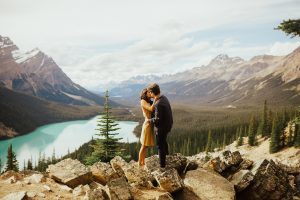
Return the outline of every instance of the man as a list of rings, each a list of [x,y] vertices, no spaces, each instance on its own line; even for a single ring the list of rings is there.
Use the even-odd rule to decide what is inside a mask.
[[[147,89],[149,90],[151,97],[155,99],[156,102],[154,106],[155,110],[153,118],[149,119],[152,123],[154,123],[156,139],[159,155],[160,165],[161,169],[164,169],[166,165],[166,155],[168,155],[168,151],[167,136],[168,134],[171,130],[173,124],[173,120],[171,107],[167,97],[166,97],[160,93],[160,88],[158,84],[154,83],[150,85],[149,85]]]

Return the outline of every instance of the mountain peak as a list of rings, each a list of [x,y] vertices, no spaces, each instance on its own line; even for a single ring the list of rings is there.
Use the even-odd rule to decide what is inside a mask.
[[[213,59],[211,61],[208,66],[224,66],[229,64],[233,64],[245,61],[241,58],[239,57],[230,57],[226,54],[220,54]]]

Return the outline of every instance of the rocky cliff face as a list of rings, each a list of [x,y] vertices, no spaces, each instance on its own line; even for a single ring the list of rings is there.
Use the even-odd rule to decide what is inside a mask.
[[[43,198],[48,199],[102,199],[121,200],[125,199],[150,200],[169,200],[173,199],[200,200],[213,199],[218,200],[251,199],[272,199],[285,200],[299,199],[300,175],[300,165],[295,165],[293,169],[289,166],[279,163],[275,163],[273,160],[253,161],[241,155],[239,151],[233,151],[226,150],[215,153],[207,163],[201,154],[188,157],[177,154],[167,156],[167,164],[166,169],[162,170],[158,168],[158,159],[157,155],[147,158],[145,168],[139,168],[137,162],[131,161],[129,164],[120,157],[116,157],[108,163],[98,162],[91,166],[85,166],[76,160],[68,159],[62,161],[54,165],[49,166],[46,174],[42,174],[35,172],[30,172],[18,173],[10,171],[1,175],[0,180],[0,196],[4,199],[39,199]]]
[[[71,80],[61,69],[50,56],[47,55],[43,52],[36,48],[28,52],[24,52],[18,49],[18,47],[7,37],[0,36],[0,85],[5,87],[47,100],[68,104],[77,105],[102,105],[104,101],[103,97],[93,94]]]

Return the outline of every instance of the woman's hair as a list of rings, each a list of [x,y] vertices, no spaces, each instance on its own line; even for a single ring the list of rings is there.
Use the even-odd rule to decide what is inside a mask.
[[[145,101],[149,102],[150,100],[147,96],[148,89],[146,88],[145,88],[141,91],[140,95],[140,99],[142,100],[146,100]]]

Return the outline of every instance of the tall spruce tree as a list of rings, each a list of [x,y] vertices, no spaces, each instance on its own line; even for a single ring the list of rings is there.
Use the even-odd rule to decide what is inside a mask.
[[[88,164],[92,164],[99,161],[100,160],[103,162],[108,162],[117,155],[122,155],[120,148],[119,140],[123,139],[121,138],[117,138],[118,133],[115,132],[120,129],[114,118],[111,113],[111,108],[109,105],[109,94],[107,90],[105,93],[105,98],[104,111],[103,116],[100,116],[98,120],[97,129],[99,132],[95,134],[100,137],[94,140],[96,140],[94,145],[90,145],[92,146],[94,150],[91,155],[86,159],[86,163]]]
[[[296,148],[300,148],[300,126],[299,128],[300,125],[299,124],[295,124],[295,128],[294,139],[294,145]]]
[[[249,145],[252,146],[256,145],[256,132],[257,128],[255,127],[257,127],[256,123],[257,125],[254,115],[252,115],[250,121],[249,127],[248,142]]]
[[[32,162],[32,158],[30,159],[28,159],[27,164],[27,169],[29,170],[33,170]]]
[[[5,171],[13,170],[15,171],[19,171],[18,162],[16,158],[16,155],[13,150],[12,145],[13,144],[10,144],[7,151],[7,161]]]
[[[261,132],[263,137],[265,136],[269,136],[270,132],[269,133],[268,120],[268,113],[267,102],[265,99],[264,104],[262,116],[262,120],[261,124],[262,122],[261,129],[262,129]]]
[[[274,117],[272,125],[272,130],[270,142],[269,151],[270,153],[274,153],[280,150],[280,123],[279,125],[277,116],[275,117]]]
[[[210,129],[209,131],[207,139],[207,142],[205,150],[206,152],[207,153],[212,151],[212,134]]]

